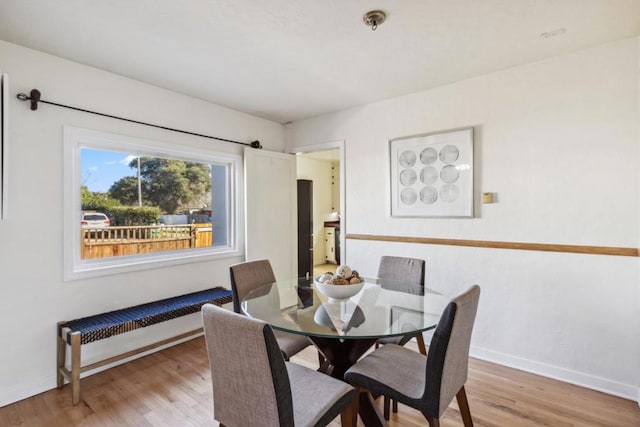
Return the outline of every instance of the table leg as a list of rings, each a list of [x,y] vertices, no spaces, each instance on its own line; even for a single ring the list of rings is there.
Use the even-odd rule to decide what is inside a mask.
[[[372,347],[377,339],[346,339],[342,340],[333,338],[309,337],[314,344],[324,356],[326,360],[324,364],[320,367],[320,371],[326,373],[335,378],[343,380],[344,374],[368,349]]]
[[[344,380],[344,373],[361,357],[374,345],[377,339],[346,339],[342,340],[334,338],[309,337],[314,344],[325,357],[325,362],[318,370],[336,378]],[[384,426],[385,422],[383,416],[378,411],[371,393],[363,392],[359,394],[359,405],[358,412],[365,426]]]
[[[359,407],[358,413],[362,419],[363,423],[366,427],[381,427],[386,426],[386,422],[384,418],[377,409],[375,402],[372,395],[368,392],[360,392],[359,395]]]

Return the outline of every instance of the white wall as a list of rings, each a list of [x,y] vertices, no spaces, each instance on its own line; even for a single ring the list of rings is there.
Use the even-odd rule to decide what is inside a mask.
[[[68,125],[200,148],[241,154],[241,146],[150,128],[41,104],[37,112],[30,111],[28,104],[15,99],[16,93],[39,89],[44,99],[144,121],[240,141],[260,140],[266,149],[282,151],[284,143],[282,125],[82,65],[0,41],[0,68],[10,76],[9,127],[9,203],[8,219],[0,222],[0,322],[3,326],[0,336],[0,406],[55,387],[56,322],[98,313],[218,285],[229,286],[228,265],[243,260],[237,257],[70,282],[62,281],[62,195],[67,190],[62,183],[62,127]],[[88,362],[100,359],[201,326],[199,315],[195,314],[96,343],[83,346],[83,359]]]
[[[346,140],[347,216],[345,233],[629,247],[638,248],[640,211],[639,68],[638,37],[471,79],[435,89],[294,123],[286,131],[287,149],[333,140]],[[452,295],[477,282],[483,289],[472,345],[473,355],[636,399],[640,377],[640,325],[639,258],[359,241],[347,240],[347,263],[365,274],[375,274],[381,254],[424,257],[427,261],[427,285]],[[475,126],[475,194],[477,201],[481,192],[497,192],[498,204],[477,205],[475,219],[390,218],[389,211],[388,141],[393,138],[467,126]]]
[[[307,179],[313,181],[313,202],[314,206],[313,213],[314,243],[314,248],[313,265],[324,264],[326,254],[324,236],[324,222],[326,217],[331,211],[332,198],[331,169],[331,162],[297,156],[297,175],[298,179]]]

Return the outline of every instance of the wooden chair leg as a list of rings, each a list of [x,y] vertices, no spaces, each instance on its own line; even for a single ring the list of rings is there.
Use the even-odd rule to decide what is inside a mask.
[[[439,422],[439,418],[433,417],[432,417],[425,415],[426,420],[427,419],[429,426],[430,427],[438,427],[440,426]]]
[[[341,414],[341,427],[356,427],[359,408],[359,396],[360,390],[356,388],[356,395],[351,403]]]
[[[422,333],[418,333],[420,334],[416,335],[416,339],[420,354],[426,355],[427,354],[426,349],[426,347],[423,335]]]
[[[390,398],[386,396],[384,396],[383,407],[383,411],[384,419],[387,421],[389,421],[390,417]]]
[[[319,351],[317,352],[318,356],[319,367],[321,368],[323,365],[325,361],[325,359],[322,354]]]
[[[473,422],[471,416],[467,398],[465,390],[463,385],[456,395],[458,405],[461,415],[463,422],[464,427],[473,427]]]
[[[398,413],[398,401],[393,399],[391,399],[385,396],[384,398],[383,407],[384,419],[389,422],[390,416],[390,408],[392,408],[393,413]]]

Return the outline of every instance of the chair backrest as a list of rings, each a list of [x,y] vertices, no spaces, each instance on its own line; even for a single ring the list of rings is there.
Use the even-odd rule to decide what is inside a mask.
[[[272,330],[265,322],[240,315],[211,304],[205,304],[202,309],[205,336],[211,370],[213,389],[214,418],[227,427],[244,426],[293,426],[294,420],[291,388],[284,360]]]
[[[275,282],[275,276],[269,261],[267,260],[257,260],[255,261],[250,261],[237,264],[230,266],[230,272],[231,286],[233,301],[233,305],[235,313],[241,313],[240,302],[249,292],[261,286]]]
[[[434,332],[428,352],[426,370],[425,392],[423,398],[429,416],[440,417],[458,392],[466,382],[467,378],[470,341],[479,301],[480,289],[479,285],[474,285],[468,290],[452,300],[446,307]]]
[[[378,277],[381,286],[385,288],[394,288],[394,282],[401,286],[411,285],[424,286],[425,272],[425,261],[421,259],[391,256],[382,256],[379,266]]]

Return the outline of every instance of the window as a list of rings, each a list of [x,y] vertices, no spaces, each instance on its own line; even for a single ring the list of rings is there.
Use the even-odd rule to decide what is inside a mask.
[[[158,263],[180,263],[214,257],[239,255],[237,225],[241,223],[238,218],[239,156],[162,144],[157,142],[77,128],[65,127],[65,229],[65,280],[152,267]]]

